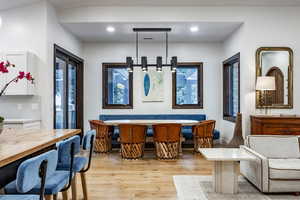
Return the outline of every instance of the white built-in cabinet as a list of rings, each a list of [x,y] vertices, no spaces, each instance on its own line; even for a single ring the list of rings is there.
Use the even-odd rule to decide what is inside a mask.
[[[35,55],[27,51],[8,51],[6,52],[1,52],[1,60],[5,61],[7,60],[12,63],[15,64],[15,67],[10,67],[9,69],[9,73],[1,74],[0,75],[0,88],[2,88],[5,84],[6,83],[11,80],[19,74],[19,71],[23,71],[26,73],[30,71],[34,78],[36,78],[36,59]],[[36,80],[35,79],[35,84],[33,84],[29,81],[28,81],[24,78],[25,79],[21,80],[17,83],[12,83],[7,89],[4,95],[35,95]]]

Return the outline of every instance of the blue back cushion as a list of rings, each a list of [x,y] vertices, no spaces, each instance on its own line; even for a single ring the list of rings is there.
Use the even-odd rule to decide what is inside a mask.
[[[56,150],[52,150],[48,152],[32,158],[22,162],[18,169],[17,173],[16,184],[17,191],[21,193],[25,193],[29,191],[38,184],[40,183],[39,171],[41,163],[45,160],[49,161],[48,162],[47,169],[47,177],[51,176],[55,171],[57,166],[57,152]]]
[[[74,154],[76,154],[80,152],[80,137],[78,136],[74,136],[72,137],[67,139],[63,141],[58,144],[58,164],[64,166],[69,166],[71,161],[70,150],[71,152],[71,144],[74,143],[75,145]]]
[[[96,130],[90,130],[88,131],[87,131],[83,138],[83,148],[84,150],[88,150],[90,148],[91,144],[91,140],[93,135],[95,140],[96,134]]]

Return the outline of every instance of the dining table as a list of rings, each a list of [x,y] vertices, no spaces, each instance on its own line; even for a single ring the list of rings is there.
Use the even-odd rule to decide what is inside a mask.
[[[199,121],[195,120],[158,120],[152,119],[146,120],[142,119],[144,120],[107,120],[103,121],[106,125],[111,126],[118,126],[124,124],[129,124],[144,125],[149,126],[163,124],[180,124],[183,126],[193,126],[199,124]],[[182,145],[181,145],[185,140],[186,139],[182,136],[181,135],[180,140],[179,152],[182,153]],[[146,142],[153,142],[153,138],[151,137],[147,137],[146,140]]]
[[[35,129],[4,129],[3,133],[0,136],[0,189],[10,182],[15,179],[18,167],[23,161],[36,155],[43,153],[52,149],[56,149],[56,143],[63,140],[79,134],[81,133],[81,129],[53,129],[49,130]]]

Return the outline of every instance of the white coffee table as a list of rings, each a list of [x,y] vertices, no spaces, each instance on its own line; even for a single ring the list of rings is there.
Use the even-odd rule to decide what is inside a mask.
[[[246,152],[245,150],[237,148],[198,148],[201,153],[207,160],[214,161],[213,181],[213,185],[215,192],[220,193],[226,193],[231,194],[238,193],[238,177],[240,173],[239,168],[239,161],[246,160],[255,160],[255,157]]]

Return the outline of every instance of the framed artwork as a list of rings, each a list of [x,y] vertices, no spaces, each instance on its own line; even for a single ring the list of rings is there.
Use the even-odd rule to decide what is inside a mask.
[[[164,101],[164,87],[163,72],[157,72],[155,68],[154,69],[148,68],[148,71],[146,72],[141,72],[142,76],[142,101],[145,102],[160,102]]]

